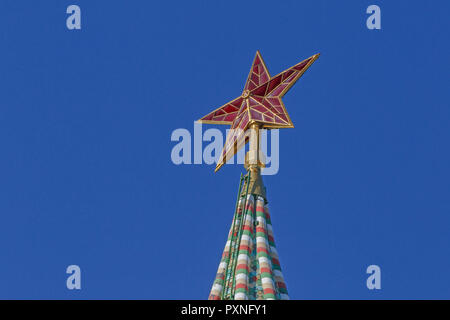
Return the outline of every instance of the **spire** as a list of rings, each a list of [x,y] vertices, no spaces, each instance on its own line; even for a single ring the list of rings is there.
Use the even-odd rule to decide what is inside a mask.
[[[231,228],[217,273],[209,298],[213,300],[220,299],[246,300],[277,299],[288,299],[287,288],[282,274],[277,251],[275,245],[272,226],[267,203],[266,192],[261,175],[261,169],[264,165],[263,155],[260,151],[260,124],[252,123],[250,130],[250,149],[246,156],[245,166],[247,173],[240,181],[237,202]]]
[[[289,299],[275,244],[272,224],[265,195],[265,188],[262,184],[262,180],[258,170],[249,170],[247,174],[241,177],[236,208],[229,234],[209,297],[210,300],[236,300]],[[248,192],[253,188],[255,193]]]
[[[249,150],[245,158],[245,168],[247,172],[246,176],[241,175],[234,215],[228,237],[209,297],[210,300],[234,300],[289,299],[276,248],[271,220],[267,204],[266,189],[261,178],[261,168],[265,165],[265,160],[260,148],[260,129],[293,128],[293,124],[288,115],[281,99],[290,88],[319,56],[317,54],[299,63],[275,76],[271,77],[258,50],[251,68],[242,95],[205,116],[198,121],[207,123],[224,124],[232,124],[215,171],[219,169],[242,147],[249,141]]]

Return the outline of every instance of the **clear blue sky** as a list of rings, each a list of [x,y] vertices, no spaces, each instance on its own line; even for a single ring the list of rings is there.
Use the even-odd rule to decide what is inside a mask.
[[[283,99],[296,128],[281,131],[280,172],[265,178],[277,245],[291,299],[369,299],[450,298],[450,194],[449,1],[154,1],[47,1],[1,0],[0,7],[0,298],[63,299],[207,299],[219,261],[233,214],[241,166],[226,166],[214,175],[212,165],[174,165],[170,159],[172,130],[179,128],[193,129],[193,121],[240,94],[256,49],[260,50],[272,75],[320,51],[321,56]],[[82,30],[69,32],[66,27],[66,6],[77,3],[82,10]],[[366,268],[373,263],[382,267],[382,289],[376,292],[366,289]],[[67,291],[65,268],[74,263],[82,268],[82,290]],[[373,3],[381,6],[381,31],[366,29],[366,8]]]

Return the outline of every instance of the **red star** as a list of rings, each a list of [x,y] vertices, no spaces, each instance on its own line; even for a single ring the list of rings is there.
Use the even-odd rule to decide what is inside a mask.
[[[242,95],[208,114],[199,120],[199,122],[213,124],[231,124],[231,129],[227,136],[223,150],[215,171],[219,170],[223,164],[235,154],[248,140],[248,135],[245,133],[252,123],[259,123],[261,128],[293,128],[294,126],[289,116],[281,99],[294,83],[298,80],[314,61],[319,57],[318,53],[271,78],[259,51],[257,51],[244,88]]]

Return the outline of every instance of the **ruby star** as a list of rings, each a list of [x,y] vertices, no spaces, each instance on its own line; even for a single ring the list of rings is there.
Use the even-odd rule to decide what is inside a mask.
[[[219,170],[225,162],[233,156],[248,140],[247,129],[255,122],[259,124],[261,128],[293,128],[294,126],[281,99],[290,88],[319,56],[318,53],[271,78],[259,51],[257,51],[241,96],[229,102],[200,119],[199,122],[213,124],[227,124],[231,125],[231,129],[228,134],[226,140],[221,156],[217,164],[215,171]]]

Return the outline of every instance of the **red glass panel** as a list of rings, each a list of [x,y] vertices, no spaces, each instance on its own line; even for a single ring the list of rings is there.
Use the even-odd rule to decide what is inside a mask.
[[[243,99],[241,98],[239,99],[238,99],[235,101],[229,104],[237,108],[238,110],[241,105],[243,101]]]
[[[281,105],[279,98],[271,97],[267,97],[266,99],[268,103],[269,103],[273,106],[278,107],[282,106]]]
[[[240,106],[238,114],[240,115],[247,107],[247,101],[245,100],[243,100]]]
[[[263,115],[264,122],[265,121],[270,122],[274,122],[274,119],[273,118],[268,116],[269,115]]]
[[[261,105],[257,104],[259,105],[257,105],[253,107],[252,108],[252,109],[262,112],[266,112],[267,110],[266,108]]]
[[[291,75],[289,77],[288,76],[284,82],[287,83],[289,83],[294,80],[294,78],[298,75],[298,71],[297,71]]]
[[[268,75],[266,73],[262,73],[264,74],[261,74],[260,79],[260,83],[262,84],[268,81],[269,79]]]
[[[230,113],[232,114],[228,114],[224,119],[224,121],[231,121],[229,122],[233,121],[236,116],[236,113]]]
[[[298,65],[293,67],[293,69],[300,71],[304,68],[311,59],[307,59],[307,60],[302,63],[301,63]]]
[[[257,96],[252,96],[251,99],[253,99],[260,103],[262,103],[264,99],[263,97]]]
[[[278,86],[281,82],[281,77],[282,79],[281,75],[275,78],[271,80],[270,79],[268,91],[269,93]]]
[[[287,123],[290,121],[288,120],[286,115],[284,113],[277,115]]]
[[[282,84],[280,85],[269,94],[273,97],[276,96],[279,96],[285,88],[288,85],[286,84]]]
[[[233,122],[232,127],[232,129],[236,127],[238,125],[242,118],[243,114],[241,112],[241,114],[237,116]]]
[[[285,112],[284,111],[282,107],[275,107],[275,109],[277,114],[281,114]]]
[[[277,111],[270,103],[266,102],[265,101],[264,105],[267,109],[274,113],[277,113]]]
[[[248,114],[245,114],[243,117],[243,118],[239,126],[239,128],[243,130],[248,123]]]
[[[225,117],[225,115],[221,115],[223,116],[218,116],[214,117],[214,121],[223,121]]]
[[[252,98],[251,98],[249,99],[248,100],[248,104],[250,108],[256,105],[258,105],[258,102],[256,101]]]
[[[276,115],[274,118],[274,122],[281,125],[286,125],[287,123],[278,117]]]
[[[223,110],[227,113],[238,111],[239,108],[230,104],[226,106],[225,106]]]
[[[263,120],[262,115],[262,114],[254,110],[250,110],[251,119],[254,120]]]
[[[256,95],[263,96],[265,94],[267,86],[270,82],[268,82],[258,87],[251,92],[253,94],[251,95]]]
[[[267,73],[265,69],[261,58],[260,57],[259,53],[257,52],[252,66],[250,69],[250,73],[248,77],[247,81],[244,87],[244,90],[252,90],[256,88],[260,85],[262,84],[269,79],[269,75]]]
[[[251,80],[250,79],[248,85],[247,90],[253,90],[255,87],[256,89],[256,87],[255,83]]]
[[[287,71],[282,74],[282,81],[286,81],[284,80],[290,77],[288,76],[290,76],[295,72],[291,69]]]

